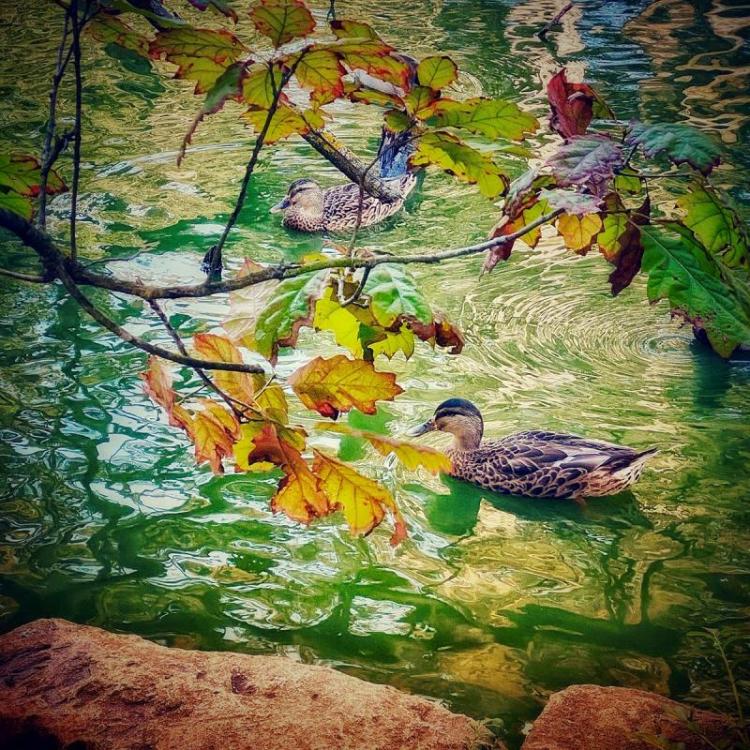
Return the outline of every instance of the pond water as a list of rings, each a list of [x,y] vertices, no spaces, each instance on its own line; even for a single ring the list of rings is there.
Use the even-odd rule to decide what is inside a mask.
[[[704,706],[732,709],[731,694],[718,653],[703,628],[717,629],[743,688],[750,677],[748,614],[750,607],[750,425],[750,364],[723,361],[699,345],[658,306],[647,305],[641,278],[615,300],[607,292],[608,269],[601,258],[572,256],[549,234],[534,252],[519,245],[510,261],[480,280],[481,258],[458,260],[447,268],[415,271],[433,301],[464,329],[468,345],[458,358],[421,346],[412,360],[391,363],[406,391],[378,417],[396,431],[423,420],[447,396],[471,397],[484,412],[488,436],[541,426],[662,450],[633,491],[586,506],[498,498],[453,481],[387,468],[367,454],[359,463],[394,489],[410,527],[410,539],[393,551],[385,526],[365,540],[350,538],[338,517],[305,528],[269,511],[272,479],[231,474],[218,478],[195,466],[189,446],[144,396],[138,376],[145,358],[98,328],[60,291],[0,281],[0,463],[0,630],[39,617],[60,616],[182,647],[281,654],[440,699],[449,707],[492,722],[513,747],[551,692],[572,683],[593,682],[650,689]],[[460,63],[463,93],[510,96],[544,117],[541,81],[563,63],[601,88],[621,119],[688,120],[720,137],[727,154],[717,178],[749,210],[748,6],[720,2],[581,0],[545,45],[533,35],[561,4],[554,1],[369,2],[338,2],[338,16],[368,19],[395,45],[418,56],[446,51]],[[156,75],[136,58],[104,55],[88,42],[85,72],[86,123],[79,245],[90,258],[121,257],[116,271],[162,281],[198,281],[200,256],[213,244],[232,205],[252,140],[232,107],[201,127],[183,168],[175,167],[175,151],[198,105],[188,85]],[[1,148],[38,150],[58,19],[53,4],[34,2],[0,8]],[[367,247],[405,254],[459,246],[485,237],[498,212],[489,202],[443,175],[430,173],[404,214],[362,236]],[[332,184],[338,175],[300,140],[265,151],[229,249],[230,260],[293,258],[322,246],[322,240],[287,233],[268,211],[292,179],[306,174]],[[365,153],[377,144],[377,111],[337,104],[333,129],[352,149]],[[226,311],[226,298],[175,302],[167,310],[186,332],[217,324]],[[162,336],[147,309],[129,299],[101,298],[113,314],[138,335]],[[301,351],[282,355],[278,370],[283,376],[315,352],[333,354],[334,341],[303,334]],[[34,267],[17,245],[3,239],[4,265]],[[52,220],[63,220],[68,198],[52,201]],[[522,160],[507,155],[509,171],[520,173]],[[530,146],[544,151],[547,135]]]

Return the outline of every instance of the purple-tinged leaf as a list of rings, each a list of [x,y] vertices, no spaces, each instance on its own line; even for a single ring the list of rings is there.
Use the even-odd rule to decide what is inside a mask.
[[[608,183],[623,164],[622,146],[606,135],[580,135],[572,137],[558,149],[557,153],[546,161],[561,187],[577,185],[586,188],[594,195],[604,196]]]

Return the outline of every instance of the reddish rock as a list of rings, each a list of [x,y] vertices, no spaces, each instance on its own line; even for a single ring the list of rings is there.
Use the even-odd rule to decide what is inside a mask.
[[[370,684],[325,667],[304,665],[283,658],[169,649],[134,636],[118,635],[60,620],[38,620],[0,637],[0,749],[5,750],[55,750],[59,748],[82,750],[245,750],[407,750],[455,750],[478,747],[490,740],[486,731],[468,717],[452,713],[433,702],[383,686]]]
[[[652,750],[654,746],[638,735],[646,735],[665,739],[672,743],[684,743],[684,750],[709,750],[717,740],[732,736],[727,717],[711,712],[695,709],[655,694],[634,689],[588,685],[574,685],[553,695],[537,720],[523,745],[523,750]],[[687,716],[700,730],[691,730],[687,725]]]

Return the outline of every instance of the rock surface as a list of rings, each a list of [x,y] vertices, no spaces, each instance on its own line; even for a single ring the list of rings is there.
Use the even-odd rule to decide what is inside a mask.
[[[454,714],[430,701],[365,682],[325,667],[304,665],[283,658],[169,649],[134,636],[118,635],[60,620],[38,620],[0,637],[0,749],[5,750],[71,750],[213,750],[350,750],[455,750],[481,747],[489,735],[466,716]]]
[[[651,750],[654,746],[640,737],[638,733],[666,739],[673,743],[684,743],[684,750],[708,750],[713,746],[704,737],[713,743],[722,738],[731,736],[726,717],[710,712],[694,709],[656,694],[633,689],[590,685],[575,685],[554,694],[537,720],[523,745],[523,750]],[[688,715],[698,725],[699,731],[690,730],[684,717]]]

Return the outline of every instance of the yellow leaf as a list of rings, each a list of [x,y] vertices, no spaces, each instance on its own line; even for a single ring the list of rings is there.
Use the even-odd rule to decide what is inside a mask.
[[[265,377],[261,375],[257,375],[253,378],[256,394],[255,403],[263,412],[267,416],[271,419],[283,424],[287,422],[288,418],[288,406],[286,397],[282,387],[276,383],[265,384]]]
[[[335,419],[340,412],[349,410],[354,407],[367,414],[374,414],[376,410],[375,401],[380,400],[391,400],[404,390],[395,383],[395,374],[376,371],[372,363],[361,360],[351,360],[342,354],[328,359],[317,357],[298,369],[288,378],[288,382],[305,405],[325,416]]]
[[[241,353],[231,340],[223,336],[205,333],[194,335],[193,341],[196,351],[205,358],[214,361],[242,364],[243,360]],[[212,375],[213,380],[220,389],[233,398],[246,405],[252,405],[254,397],[253,381],[249,373],[216,370]]]
[[[161,406],[168,412],[170,412],[175,402],[175,398],[176,394],[172,388],[172,377],[165,360],[152,355],[148,359],[148,368],[146,372],[139,374],[144,383],[144,390],[149,397],[157,404]]]
[[[203,406],[204,412],[209,414],[212,419],[222,426],[233,440],[238,438],[240,434],[240,424],[234,414],[221,404],[210,399],[200,399],[199,403]]]
[[[265,143],[271,144],[295,134],[307,134],[312,128],[319,129],[325,125],[317,110],[309,109],[303,112],[293,105],[289,104],[280,104],[274,113],[264,139]],[[253,109],[246,112],[243,116],[258,134],[262,131],[269,111],[265,109]]]
[[[250,10],[250,15],[255,26],[258,31],[268,37],[277,48],[293,39],[311,34],[315,27],[315,22],[310,12],[302,0],[261,0]]]
[[[411,357],[414,351],[415,345],[415,338],[413,333],[406,324],[403,324],[398,332],[385,332],[385,337],[382,341],[377,341],[368,345],[373,354],[377,356],[381,354],[390,359],[401,350],[407,359]]]
[[[290,458],[283,468],[285,476],[280,482],[278,491],[271,503],[272,510],[283,512],[291,518],[308,524],[314,517],[326,515],[330,512],[330,506],[326,497],[319,488],[316,478],[300,454],[293,455],[289,450]]]
[[[332,291],[329,287],[324,294],[323,298],[319,299],[316,304],[313,325],[316,329],[331,331],[334,335],[337,344],[348,349],[354,357],[361,358],[363,354],[363,347],[359,337],[360,331],[360,322],[348,309],[343,307],[336,301],[331,299]]]
[[[195,414],[191,428],[191,435],[195,444],[195,455],[197,463],[209,462],[213,472],[218,475],[223,473],[222,458],[231,455],[233,451],[234,438],[236,431],[229,431],[225,419],[211,409],[206,409]]]
[[[602,222],[598,214],[587,214],[582,216],[562,214],[557,221],[557,228],[559,233],[563,238],[567,247],[576,252],[584,255],[591,246],[593,239],[602,228]]]
[[[344,424],[319,423],[315,426],[320,429],[360,438],[368,441],[381,455],[386,456],[393,452],[408,470],[416,470],[420,465],[432,473],[449,472],[451,468],[451,461],[447,455],[434,449],[371,432],[359,430]]]
[[[405,523],[390,492],[376,482],[330,456],[314,450],[313,473],[317,476],[320,487],[326,495],[331,506],[342,510],[352,533],[356,535],[366,535],[383,520],[386,510],[390,511],[394,519],[394,532],[390,542],[395,545],[404,539],[406,535]]]
[[[265,423],[260,421],[252,421],[241,425],[239,439],[234,443],[233,450],[234,457],[237,469],[241,471],[252,471],[251,467],[254,462],[248,459],[255,449],[255,440],[264,428]]]

